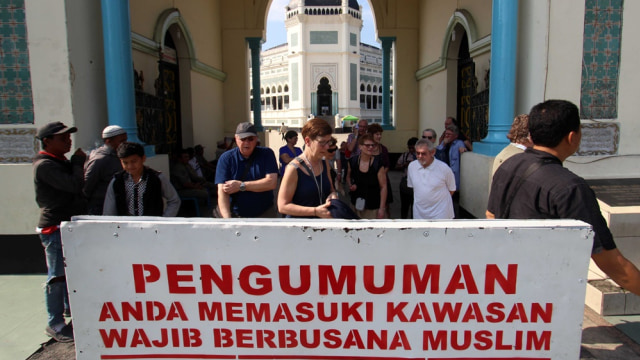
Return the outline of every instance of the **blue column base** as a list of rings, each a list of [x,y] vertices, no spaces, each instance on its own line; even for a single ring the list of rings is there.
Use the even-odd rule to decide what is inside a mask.
[[[145,156],[148,157],[152,157],[156,155],[155,150],[155,146],[153,145],[143,145],[145,152]]]
[[[389,124],[382,124],[381,126],[383,130],[395,130],[395,127],[393,125]]]
[[[476,153],[489,156],[495,156],[507,146],[510,142],[487,142],[483,140],[483,141],[473,143],[473,152]]]

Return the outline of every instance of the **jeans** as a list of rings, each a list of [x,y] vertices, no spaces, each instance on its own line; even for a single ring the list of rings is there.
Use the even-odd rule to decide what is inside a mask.
[[[49,234],[40,234],[40,238],[45,251],[48,274],[45,289],[45,302],[48,314],[48,325],[51,326],[64,323],[64,309],[69,307],[68,293],[66,281],[62,248],[61,235],[59,230]]]

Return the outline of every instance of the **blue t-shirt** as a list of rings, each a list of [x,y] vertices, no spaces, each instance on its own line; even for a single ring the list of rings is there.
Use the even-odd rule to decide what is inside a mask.
[[[222,184],[229,180],[251,181],[265,178],[267,174],[278,173],[278,168],[274,153],[270,148],[262,147],[256,147],[253,152],[250,158],[246,159],[241,155],[239,149],[235,148],[222,154],[217,163],[215,182],[217,184]],[[252,191],[238,192],[231,195],[231,213],[243,217],[257,217],[273,206],[273,190],[261,192],[250,192]],[[246,176],[242,177],[245,172],[245,168],[250,161],[252,161],[251,168],[246,172]]]
[[[281,165],[280,168],[280,175],[283,176],[285,170],[286,164],[283,163],[281,156],[284,154],[288,154],[292,160],[293,159],[302,154],[302,150],[298,147],[294,147],[295,151],[294,155],[286,144],[285,146],[282,146],[279,150],[279,161]]]

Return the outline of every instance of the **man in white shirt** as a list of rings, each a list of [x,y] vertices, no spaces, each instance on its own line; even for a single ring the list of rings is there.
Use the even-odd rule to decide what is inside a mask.
[[[427,139],[423,138],[418,141],[415,146],[417,159],[409,164],[407,176],[407,185],[414,189],[413,219],[454,219],[454,212],[452,195],[456,190],[455,178],[452,170],[447,164],[435,158],[436,148],[435,144]]]

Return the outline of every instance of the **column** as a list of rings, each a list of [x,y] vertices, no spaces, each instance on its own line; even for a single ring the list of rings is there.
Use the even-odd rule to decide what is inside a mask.
[[[514,118],[515,104],[515,91],[518,24],[518,1],[508,0],[493,0],[492,7],[491,54],[490,77],[489,120],[488,135],[480,142],[474,144],[474,152],[492,156],[497,155],[510,141],[505,137],[509,131]]]
[[[126,130],[129,141],[143,143],[138,139],[135,109],[135,101],[130,20],[129,0],[101,0],[103,32],[105,67],[108,119],[110,125],[118,125]],[[147,155],[153,155],[153,148],[146,149]]]
[[[252,91],[253,99],[253,113],[254,125],[257,131],[263,131],[264,129],[261,122],[261,116],[260,71],[260,55],[262,38],[247,38],[251,53],[252,82],[253,92]]]
[[[383,88],[382,97],[383,95],[382,104],[382,125],[383,129],[394,129],[391,123],[390,106],[390,94],[391,80],[390,76],[391,56],[391,48],[396,38],[394,37],[380,37],[382,44],[382,90]]]

